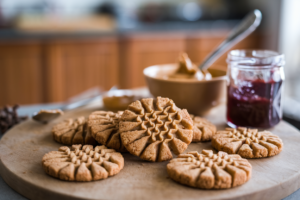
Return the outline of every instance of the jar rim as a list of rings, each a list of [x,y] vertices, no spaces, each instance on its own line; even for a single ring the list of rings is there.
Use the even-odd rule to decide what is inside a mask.
[[[242,49],[237,49],[229,52],[226,60],[228,64],[232,64],[237,65],[242,68],[272,68],[274,67],[283,66],[285,63],[284,55],[274,51],[268,50],[258,50],[252,49],[248,50]]]

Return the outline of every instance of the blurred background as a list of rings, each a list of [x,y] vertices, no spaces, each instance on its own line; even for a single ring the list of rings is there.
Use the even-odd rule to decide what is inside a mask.
[[[186,0],[132,0],[128,1],[120,0],[21,0],[0,0],[0,106],[17,104],[34,104],[64,101],[91,88],[100,88],[100,90],[108,90],[113,86],[120,88],[133,88],[145,86],[142,70],[149,65],[176,62],[180,51],[186,51],[194,63],[200,63],[226,36],[229,31],[250,11],[256,8],[260,9],[264,17],[260,28],[233,48],[262,49],[269,49],[285,53],[287,62],[285,67],[286,79],[285,93],[300,102],[300,90],[298,78],[300,70],[300,26],[298,21],[300,13],[298,9],[300,5],[300,0]],[[225,54],[216,63],[221,67],[226,68]]]

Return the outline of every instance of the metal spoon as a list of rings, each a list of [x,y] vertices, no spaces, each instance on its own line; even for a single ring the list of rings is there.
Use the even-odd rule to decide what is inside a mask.
[[[239,24],[231,31],[227,37],[210,55],[199,65],[199,69],[201,70],[205,70],[211,66],[217,59],[229,49],[239,42],[245,38],[255,30],[260,25],[262,17],[261,11],[257,9],[256,9],[250,13],[242,20],[240,24]]]

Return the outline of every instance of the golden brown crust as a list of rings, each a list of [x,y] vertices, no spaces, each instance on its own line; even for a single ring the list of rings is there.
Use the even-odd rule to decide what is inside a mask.
[[[93,138],[89,130],[87,124],[87,120],[82,116],[75,119],[68,119],[55,125],[52,129],[52,132],[53,138],[56,142],[67,145],[78,144],[87,144],[96,145],[97,143]]]
[[[122,143],[120,136],[119,128],[119,124],[120,116],[124,113],[120,111],[117,113],[112,112],[108,111],[96,111],[92,113],[91,114],[88,119],[88,126],[93,138],[99,143],[111,148],[115,149],[117,151],[124,152],[128,152]]]
[[[216,126],[209,121],[204,118],[198,117],[199,116],[190,115],[193,120],[194,127],[193,134],[193,138],[192,142],[202,142],[211,141],[212,137],[215,135],[217,128],[216,130]]]
[[[91,181],[96,180],[105,179],[109,176],[112,176],[120,172],[120,171],[124,166],[124,160],[123,156],[119,153],[112,149],[107,149],[104,145],[100,146],[96,146],[94,149],[92,145],[73,145],[71,149],[66,146],[60,147],[58,151],[52,151],[44,155],[42,160],[42,164],[44,169],[47,174],[56,178],[67,181]]]
[[[150,98],[139,101],[136,101],[129,105],[127,110],[124,111],[119,124],[119,129],[122,141],[127,150],[132,154],[138,156],[142,159],[154,162],[155,161],[164,161],[172,158],[172,152],[178,154],[183,152],[191,142],[193,135],[193,123],[187,111],[178,109],[171,99],[158,97],[156,99]]]
[[[282,140],[277,136],[268,131],[264,131],[260,132],[256,129],[250,129],[239,127],[238,129],[226,128],[225,131],[217,131],[216,135],[212,138],[212,146],[216,149],[220,151],[224,151],[231,154],[235,154],[236,153],[240,155],[245,158],[262,158],[272,156],[279,154],[282,150],[283,146]]]
[[[171,160],[167,167],[167,171],[170,178],[179,183],[193,187],[204,189],[223,189],[235,187],[243,184],[251,178],[252,166],[246,159],[242,159],[239,155],[229,155],[226,153],[221,151],[217,154],[213,154],[213,150],[203,150],[200,155],[198,152],[189,152],[185,154],[181,154],[176,158]]]

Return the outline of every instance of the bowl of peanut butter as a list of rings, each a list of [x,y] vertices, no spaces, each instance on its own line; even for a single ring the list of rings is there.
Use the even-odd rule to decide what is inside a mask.
[[[154,65],[145,68],[143,72],[150,92],[153,96],[159,96],[171,98],[178,107],[187,109],[190,113],[200,115],[205,115],[214,107],[222,103],[225,103],[226,85],[226,67],[224,66],[213,65],[206,71],[200,71],[196,65],[191,61],[186,53],[181,53],[178,60],[178,63]]]

